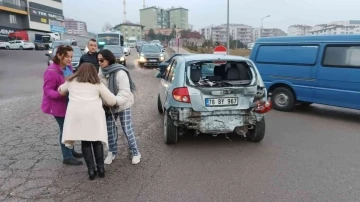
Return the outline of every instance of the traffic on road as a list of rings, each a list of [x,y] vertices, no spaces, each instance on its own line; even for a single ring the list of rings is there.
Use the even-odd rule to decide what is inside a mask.
[[[65,44],[69,49],[64,50],[62,59],[54,63],[53,59],[60,47],[55,47],[45,54],[39,51],[0,50],[0,118],[0,200],[102,201],[319,201],[357,201],[360,197],[358,186],[360,127],[358,123],[360,114],[355,105],[345,108],[336,107],[336,104],[304,99],[298,95],[306,91],[299,79],[291,79],[284,68],[281,77],[267,69],[266,62],[279,69],[284,67],[274,61],[280,57],[269,57],[285,49],[254,51],[250,58],[217,54],[192,54],[185,52],[174,53],[181,48],[164,47],[156,42],[130,43],[126,52],[120,47],[125,44],[122,36],[115,33],[111,35],[103,33],[97,40],[89,41],[87,49],[83,51],[74,44]],[[119,116],[118,125],[111,121],[117,118],[109,111],[104,120],[106,140],[109,133],[109,148],[100,153],[93,144],[95,162],[89,161],[89,150],[84,149],[84,144],[75,140],[73,152],[70,148],[73,142],[64,141],[61,148],[71,152],[76,161],[65,161],[60,153],[59,138],[59,118],[44,114],[40,107],[44,101],[44,73],[51,74],[47,68],[61,66],[62,62],[74,67],[76,77],[80,74],[82,79],[89,75],[92,67],[97,68],[102,83],[109,92],[108,103],[123,103],[115,114]],[[82,99],[84,90],[89,88],[74,83],[66,87],[56,88],[55,92],[67,96],[66,92],[78,93],[75,98],[70,96],[70,104],[75,99]],[[358,99],[355,87],[347,88],[348,98]],[[281,79],[290,85],[281,93],[272,86],[286,88],[279,85]],[[312,52],[303,51],[295,47],[291,50],[306,54],[303,59],[309,59]],[[290,109],[289,104],[294,105],[296,101],[309,102]],[[83,124],[78,117],[72,124],[79,127]],[[112,77],[111,71],[121,71],[121,76]],[[253,50],[265,48],[255,43]],[[328,100],[334,95],[329,92],[324,95]],[[296,63],[287,59],[285,63],[290,66]],[[85,130],[91,134],[95,124]],[[82,166],[68,166],[77,164],[82,165],[83,157],[86,164]],[[95,115],[87,112],[86,119]],[[85,101],[76,108],[85,107]],[[287,107],[281,108],[281,103],[287,103]],[[290,94],[293,99],[283,99]],[[355,64],[357,60],[350,60],[350,64]],[[96,104],[87,110],[95,110]],[[339,94],[341,89],[333,87]],[[123,99],[119,101],[109,95]],[[318,96],[315,92],[308,94]]]

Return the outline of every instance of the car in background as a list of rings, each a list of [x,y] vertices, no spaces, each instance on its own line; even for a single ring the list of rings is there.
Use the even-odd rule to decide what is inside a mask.
[[[164,46],[160,44],[155,44],[160,47],[162,52],[165,52],[165,50]]]
[[[149,67],[151,66],[156,67],[162,62],[165,60],[165,56],[160,47],[154,44],[145,44],[141,46],[139,53],[139,58],[138,62],[140,66],[140,67],[147,66],[145,67]]]
[[[24,40],[12,40],[14,41],[9,41],[9,44],[7,44],[6,49],[24,50],[35,50],[35,44]]]
[[[143,41],[140,41],[136,42],[136,50],[139,51],[142,45],[147,43],[149,42]]]
[[[73,46],[72,45],[73,50],[72,67],[75,72],[79,66],[81,55],[82,57],[83,53],[80,48],[81,47]],[[56,47],[52,49],[51,48],[51,53],[47,53],[45,54],[48,58],[47,65],[49,65],[53,63],[52,59],[55,55],[57,50],[57,47]]]
[[[159,87],[158,101],[157,106],[159,113],[164,115],[164,138],[166,144],[176,144],[178,137],[188,131],[193,131],[197,134],[211,134],[215,135],[236,132],[238,135],[245,136],[249,142],[259,142],[264,138],[265,132],[265,119],[264,114],[271,110],[271,102],[268,101],[266,87],[254,63],[250,60],[243,57],[226,55],[206,54],[189,54],[174,57],[166,70],[165,74],[158,73],[157,78],[161,79]]]
[[[116,58],[116,62],[125,66],[126,66],[126,59],[125,55],[123,51],[123,48],[118,45],[105,45],[103,49],[107,49],[109,50],[113,53]]]
[[[127,56],[131,54],[131,49],[126,42],[125,44],[124,42],[123,51],[126,57]]]
[[[178,56],[192,54],[190,53],[176,53],[174,54],[168,59],[162,62],[158,65],[158,69],[162,75],[164,74],[166,69],[170,64],[170,63],[174,57]]]
[[[2,40],[0,40],[0,49],[7,49],[8,46],[9,48],[10,43]]]
[[[77,44],[75,40],[55,40],[57,41],[53,41],[50,45],[50,48],[48,52],[51,55],[53,51],[53,49],[54,49],[61,45],[67,45],[75,47],[77,46]]]

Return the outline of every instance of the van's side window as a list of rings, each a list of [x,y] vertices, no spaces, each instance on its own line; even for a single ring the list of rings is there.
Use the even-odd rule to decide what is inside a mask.
[[[322,65],[326,67],[345,68],[360,68],[360,45],[327,45],[325,49],[323,58]]]
[[[319,47],[316,45],[309,44],[307,45],[261,45],[258,50],[255,62],[265,64],[291,65],[312,66],[316,64]]]

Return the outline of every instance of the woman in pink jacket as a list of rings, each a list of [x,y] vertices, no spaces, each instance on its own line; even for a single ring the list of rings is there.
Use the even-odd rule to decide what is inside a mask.
[[[75,158],[82,158],[82,154],[77,152],[73,149],[68,148],[63,144],[61,143],[63,128],[65,117],[68,100],[67,94],[59,92],[58,89],[61,84],[65,83],[65,78],[73,74],[71,63],[73,55],[73,50],[71,46],[63,45],[58,47],[55,55],[53,59],[52,58],[53,63],[47,68],[44,74],[43,96],[41,108],[44,113],[54,116],[59,126],[60,130],[60,144],[63,157],[63,164],[70,165],[82,165],[82,161]]]

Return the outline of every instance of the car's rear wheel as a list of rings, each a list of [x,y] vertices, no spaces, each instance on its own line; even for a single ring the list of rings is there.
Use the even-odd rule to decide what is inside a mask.
[[[172,144],[176,144],[178,139],[179,130],[178,127],[176,127],[169,114],[166,110],[164,113],[164,131],[165,143],[169,145]]]
[[[165,113],[164,112],[161,102],[160,95],[158,95],[157,105],[158,109],[158,112],[161,114]]]
[[[6,46],[6,49],[9,50],[11,48],[8,46]]]
[[[23,47],[21,46],[18,48],[21,50],[23,50]]]
[[[265,135],[265,127],[266,129],[265,122],[265,117],[263,117],[260,122],[256,122],[256,125],[254,125],[253,129],[249,129],[249,130],[246,135],[246,137],[247,141],[252,142],[258,142],[262,141]]]
[[[274,110],[275,109],[279,111],[291,111],[294,107],[296,102],[294,93],[288,88],[284,87],[280,87],[278,88],[277,88],[272,92],[271,99]]]

